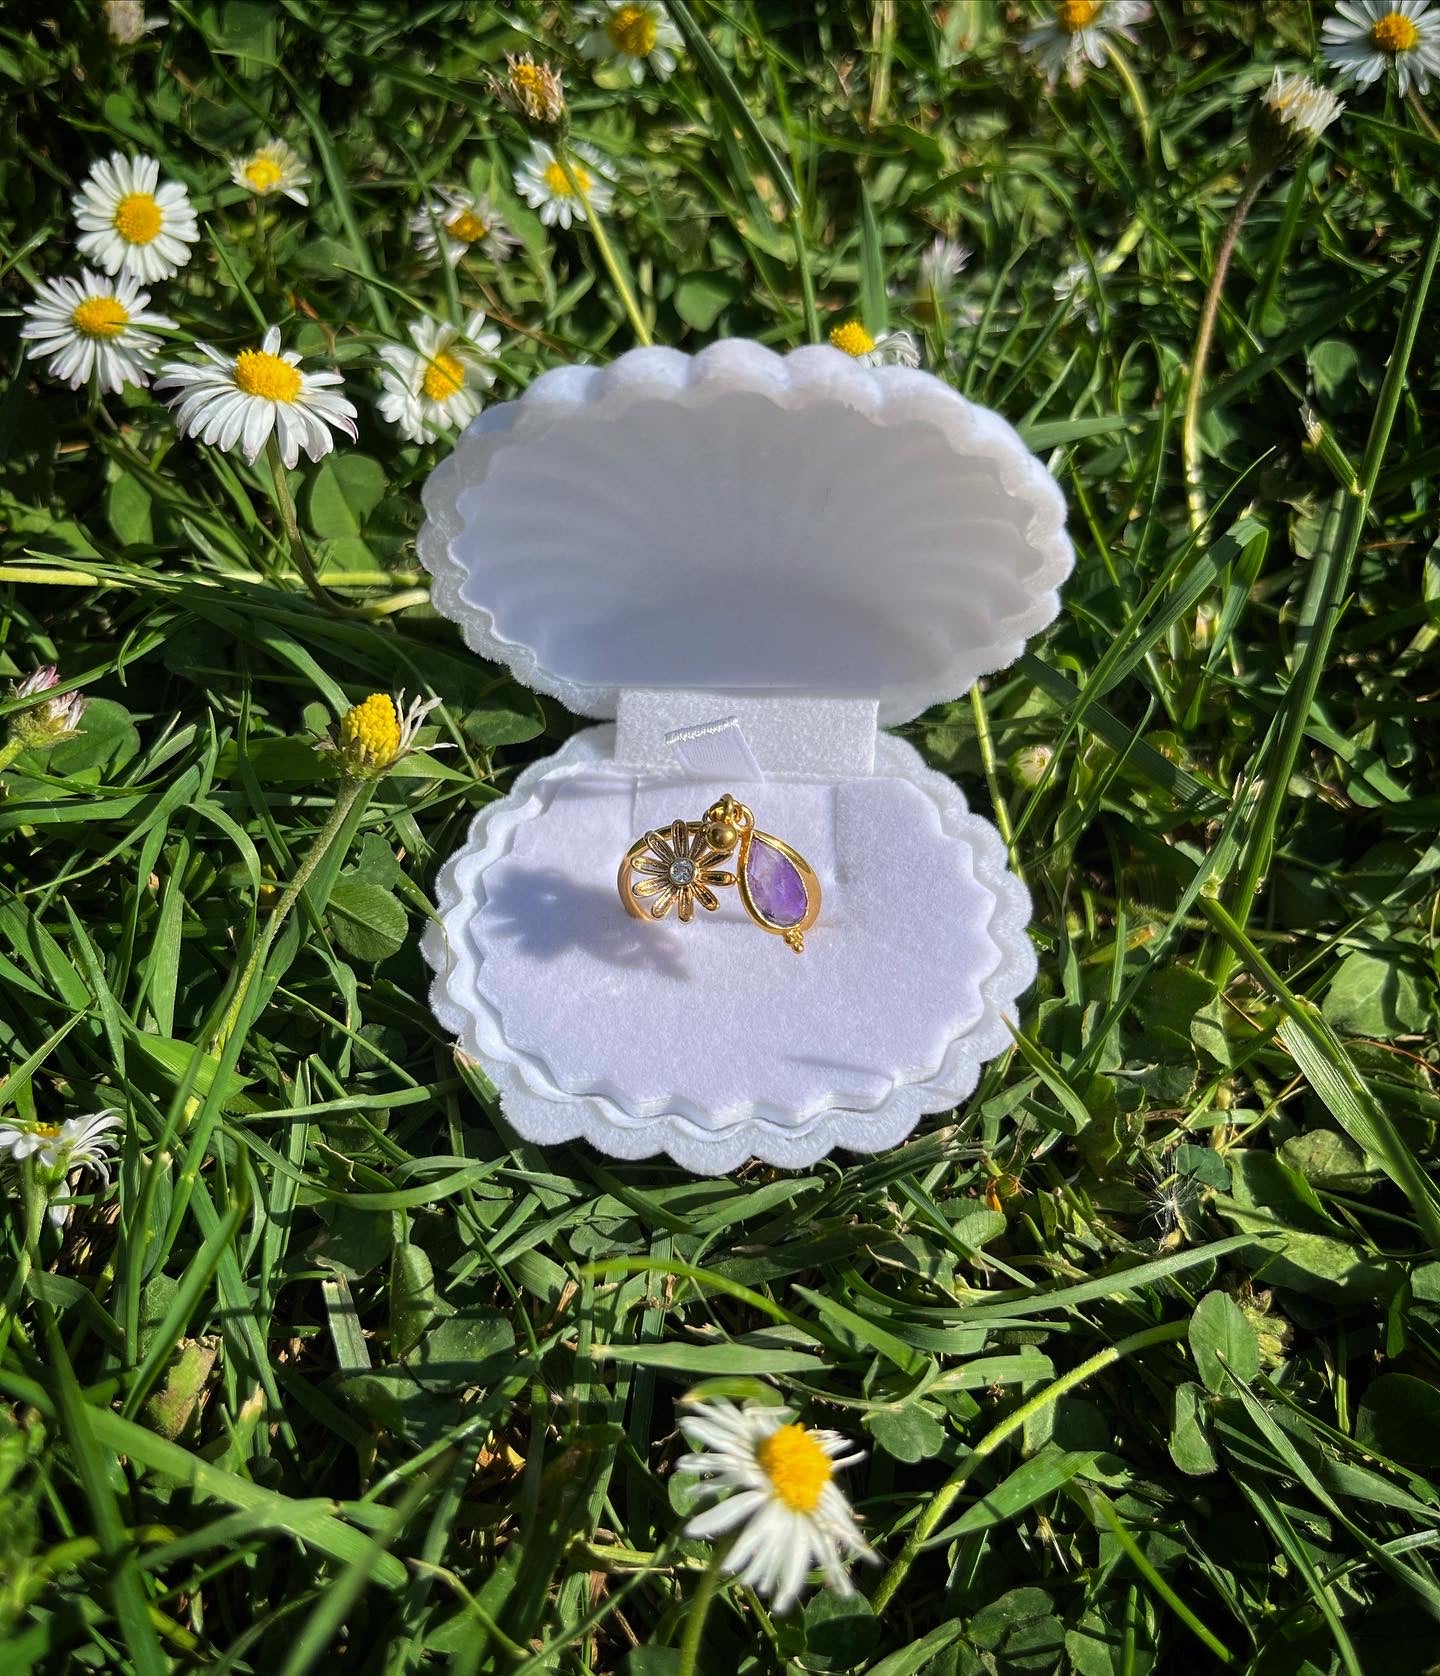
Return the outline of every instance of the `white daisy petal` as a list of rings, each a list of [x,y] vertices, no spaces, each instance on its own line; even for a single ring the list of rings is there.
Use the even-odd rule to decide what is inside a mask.
[[[748,1519],[767,1500],[766,1491],[752,1490],[735,1494],[692,1518],[685,1527],[686,1536],[697,1540],[712,1538],[727,1531]]]

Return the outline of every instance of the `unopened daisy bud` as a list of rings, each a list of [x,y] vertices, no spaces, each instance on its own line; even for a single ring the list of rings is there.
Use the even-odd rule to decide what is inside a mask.
[[[317,743],[317,749],[336,754],[343,777],[362,780],[379,778],[415,749],[413,740],[426,715],[442,701],[414,699],[406,710],[402,691],[393,696],[376,692],[346,712],[337,729],[338,737],[323,736]]]
[[[1267,171],[1293,164],[1344,109],[1342,100],[1298,73],[1285,76],[1277,69],[1270,85],[1254,109],[1249,128],[1249,145],[1256,166]]]
[[[59,674],[55,665],[40,666],[21,682],[11,684],[11,696],[18,700],[36,700],[11,718],[9,726],[9,742],[23,749],[46,748],[74,737],[81,731],[80,722],[88,702],[80,691],[46,697],[59,682]]]
[[[898,365],[913,368],[919,365],[919,349],[911,332],[900,330],[872,335],[860,321],[851,319],[833,327],[827,336],[831,345],[867,366]]]
[[[492,84],[500,100],[525,122],[538,129],[560,129],[568,118],[567,106],[559,73],[547,63],[537,65],[529,53],[506,56],[507,73],[503,81],[495,77]]]
[[[20,682],[11,684],[12,698],[30,698],[49,691],[59,683],[58,667],[54,664],[39,666]]]
[[[968,246],[957,240],[938,236],[919,258],[918,289],[924,294],[934,293],[943,296],[948,292],[968,263],[972,253]]]
[[[1020,787],[1027,790],[1034,790],[1043,782],[1049,771],[1054,755],[1052,748],[1041,743],[1021,748],[1012,755],[1009,766],[1012,779]]]
[[[115,44],[124,46],[137,44],[148,33],[165,27],[166,21],[163,17],[146,17],[142,0],[106,0],[102,8],[107,31]]]

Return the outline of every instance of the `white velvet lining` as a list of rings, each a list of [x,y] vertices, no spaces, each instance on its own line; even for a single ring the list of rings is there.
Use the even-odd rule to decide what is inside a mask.
[[[529,1139],[555,1142],[584,1134],[607,1152],[636,1157],[663,1150],[695,1172],[728,1171],[753,1154],[786,1165],[811,1162],[838,1144],[867,1151],[894,1143],[925,1113],[946,1110],[969,1095],[983,1063],[1008,1044],[1007,1014],[1033,977],[1026,891],[1007,871],[1000,838],[906,743],[881,735],[874,776],[832,781],[774,778],[750,790],[758,824],[803,852],[821,876],[824,907],[800,957],[747,921],[732,891],[718,914],[688,924],[639,922],[624,913],[614,887],[618,861],[634,835],[679,816],[696,819],[722,787],[650,775],[640,780],[612,759],[614,729],[590,729],[520,777],[510,797],[482,812],[438,883],[441,923],[428,931],[424,951],[438,974],[431,998],[438,1016],[496,1081],[508,1120]]]
[[[877,725],[877,700],[826,696],[778,698],[686,690],[628,689],[620,693],[617,713],[615,762],[634,769],[663,770],[674,765],[674,753],[665,737],[671,730],[731,715],[739,721],[751,750],[763,771],[833,777],[867,775],[873,771]]]

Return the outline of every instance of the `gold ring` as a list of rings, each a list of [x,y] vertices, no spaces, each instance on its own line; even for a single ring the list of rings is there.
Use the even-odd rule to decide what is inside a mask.
[[[736,884],[744,910],[755,924],[779,936],[797,953],[804,950],[804,933],[818,918],[821,894],[819,880],[808,862],[788,844],[756,828],[752,810],[727,793],[697,821],[675,820],[670,826],[650,830],[630,846],[621,862],[617,880],[620,897],[628,912],[637,918],[662,919],[674,907],[681,922],[691,921],[697,902],[709,912],[718,909],[717,890]],[[733,869],[719,865],[733,860]]]

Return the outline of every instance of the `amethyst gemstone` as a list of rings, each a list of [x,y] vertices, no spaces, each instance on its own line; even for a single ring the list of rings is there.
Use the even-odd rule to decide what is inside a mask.
[[[750,897],[757,911],[768,923],[784,928],[796,925],[804,918],[808,907],[808,897],[804,880],[792,862],[757,832],[750,843],[745,864],[745,877]]]

